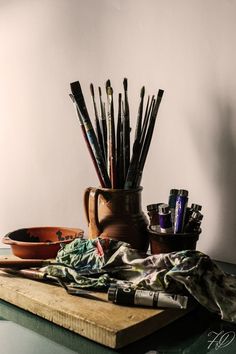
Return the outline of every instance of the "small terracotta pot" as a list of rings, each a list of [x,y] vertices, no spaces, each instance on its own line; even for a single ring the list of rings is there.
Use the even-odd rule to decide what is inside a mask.
[[[110,238],[129,243],[132,247],[147,252],[149,241],[147,230],[148,221],[142,210],[141,201],[142,187],[132,190],[97,188],[91,188],[86,189],[84,196],[84,205],[89,228],[88,233],[90,238],[95,238],[99,236],[105,238]]]
[[[2,242],[6,244],[11,246],[12,252],[15,256],[22,258],[33,259],[44,259],[55,258],[60,248],[60,244],[70,243],[74,239],[83,236],[83,230],[76,228],[54,227],[33,227],[31,228],[27,228],[19,229],[15,231],[9,233],[3,237]]]
[[[150,238],[151,253],[154,254],[167,253],[176,251],[189,250],[195,250],[196,248],[196,244],[199,238],[201,231],[194,233],[180,233],[176,234],[170,233],[161,233],[154,231],[149,227],[148,226],[149,240]]]

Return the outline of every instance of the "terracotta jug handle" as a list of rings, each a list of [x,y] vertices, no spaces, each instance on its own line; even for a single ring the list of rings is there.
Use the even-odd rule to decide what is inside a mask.
[[[98,218],[98,198],[101,191],[99,189],[90,187],[86,189],[84,196],[84,203],[85,211],[87,219],[89,226],[89,237],[94,238],[100,235],[102,231],[101,230],[100,224]]]
[[[92,188],[93,187],[89,187],[85,190],[84,195],[84,209],[87,222],[89,224],[90,221],[89,216],[89,198],[90,192]]]

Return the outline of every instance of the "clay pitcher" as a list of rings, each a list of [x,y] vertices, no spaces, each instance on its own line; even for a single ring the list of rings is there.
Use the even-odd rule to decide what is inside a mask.
[[[98,188],[90,187],[86,189],[84,196],[84,204],[89,230],[88,229],[89,238],[106,237],[122,241],[129,243],[132,247],[146,252],[148,248],[149,242],[147,229],[148,221],[142,210],[141,203],[141,197],[142,187],[132,190]]]

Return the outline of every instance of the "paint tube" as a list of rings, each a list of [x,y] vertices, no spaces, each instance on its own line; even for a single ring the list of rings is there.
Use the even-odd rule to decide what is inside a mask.
[[[201,205],[196,204],[192,203],[191,206],[192,207],[188,207],[186,208],[185,221],[184,219],[185,227],[183,228],[186,228],[186,224],[187,225],[189,221],[191,216],[192,216],[193,212],[197,211],[201,211],[202,207]]]
[[[162,203],[164,204],[159,205],[159,214],[160,232],[163,233],[171,233],[173,232],[172,225],[171,216],[171,212],[170,207],[166,204]]]
[[[164,204],[162,203],[156,203],[158,204],[153,204],[147,205],[147,209],[150,222],[150,226],[151,230],[160,232],[159,219],[159,208],[158,210],[159,205]]]
[[[156,308],[175,308],[186,309],[188,302],[188,297],[186,296],[156,291],[145,290],[135,289],[131,287],[123,287],[111,286],[108,290],[108,300],[116,304],[130,306],[144,306]]]
[[[203,219],[203,215],[199,212],[201,211],[193,211],[189,219],[189,220],[184,229],[184,231],[189,233],[192,232],[198,232],[200,230],[201,220]]]
[[[174,233],[179,233],[183,232],[184,224],[185,220],[185,216],[188,200],[188,191],[183,189],[179,191],[176,202],[175,217],[174,229]]]
[[[172,225],[174,225],[175,214],[176,202],[177,197],[179,190],[177,189],[171,189],[170,191],[168,203],[169,206],[171,211],[171,215]]]

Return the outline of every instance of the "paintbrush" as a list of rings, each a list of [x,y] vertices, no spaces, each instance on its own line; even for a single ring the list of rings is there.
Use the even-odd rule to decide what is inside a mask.
[[[127,90],[128,88],[128,82],[127,78],[124,78],[123,82],[124,92],[124,112],[123,131],[123,145],[124,165],[124,175],[126,179],[130,161],[130,122],[129,107]]]
[[[141,136],[143,131],[144,129],[144,127],[147,123],[146,122],[148,118],[148,114],[150,106],[150,95],[148,95],[148,99],[147,100],[145,112],[143,121],[141,129]]]
[[[143,124],[141,132],[140,143],[141,141],[141,146],[143,146],[145,138],[148,125],[148,124],[150,117],[154,104],[155,100],[155,96],[153,95],[151,99],[151,102],[149,102],[149,97],[148,100],[147,105],[144,118]]]
[[[78,107],[74,97],[72,94],[69,94],[70,97],[74,105],[79,122],[81,127],[82,133],[88,149],[94,166],[100,183],[102,187],[105,187],[103,178],[102,177],[100,174],[99,168],[98,167],[97,162],[90,144],[86,132]]]
[[[137,170],[139,159],[140,154],[141,146],[140,142],[137,140],[135,140],[133,147],[133,153],[130,162],[129,167],[125,181],[124,188],[125,189],[131,189],[135,188],[134,184],[137,171]]]
[[[50,265],[68,266],[64,264],[65,263],[56,262],[56,260],[52,259],[12,259],[11,257],[3,256],[5,257],[0,257],[0,268],[7,268],[18,269],[39,268],[45,267],[49,265]],[[68,267],[72,268],[73,267],[69,266]]]
[[[145,91],[145,87],[142,87],[140,94],[140,102],[138,114],[136,127],[135,138],[133,146],[133,150],[131,159],[125,182],[124,188],[126,189],[130,189],[134,188],[134,183],[138,165],[141,149],[142,146],[141,143],[142,116],[143,110],[143,103]]]
[[[108,110],[108,152],[107,161],[109,161],[108,168],[108,172],[110,177],[112,189],[116,188],[116,160],[115,139],[115,133],[114,116],[113,95],[113,89],[107,85]]]
[[[135,141],[138,140],[140,140],[141,136],[142,125],[143,107],[145,91],[145,87],[143,86],[140,93],[140,102],[138,112],[137,122],[136,126],[135,135]]]
[[[152,109],[151,116],[149,122],[149,124],[142,149],[141,155],[139,161],[135,183],[136,188],[137,187],[141,185],[140,184],[144,167],[149,149],[153,133],[157,115],[164,91],[160,89],[158,92],[158,94],[153,107]]]
[[[124,162],[120,160],[121,154],[120,155],[121,147],[121,130],[122,126],[121,119],[121,114],[122,116],[121,109],[122,95],[123,94],[119,93],[118,98],[118,109],[117,128],[117,132],[116,139],[117,137],[116,152],[116,162],[117,180],[117,188],[122,188],[123,186],[122,184],[121,186],[122,177],[121,172],[122,174],[121,166],[123,163]]]
[[[95,118],[95,124],[97,136],[98,142],[100,147],[103,154],[103,157],[105,161],[105,159],[104,148],[102,134],[99,121],[97,108],[95,98],[94,88],[92,82],[90,85],[90,89],[93,103]]]
[[[78,106],[78,109],[85,128],[89,143],[91,147],[96,160],[96,161],[100,175],[103,181],[103,186],[107,188],[111,188],[111,183],[108,175],[107,172],[104,160],[102,154],[102,152],[99,146],[96,135],[93,128],[86,106],[81,88],[79,81],[71,83],[71,87],[72,93]]]
[[[106,85],[106,90],[107,92],[107,88],[110,87],[111,87],[111,82],[109,78],[106,82],[105,87]]]
[[[103,103],[102,98],[102,94],[101,87],[98,88],[99,92],[100,109],[101,115],[101,128],[103,140],[104,152],[104,157],[106,163],[107,157],[107,129],[106,116],[105,107],[105,103]]]
[[[6,257],[0,259],[0,268],[11,268],[18,269],[36,267],[43,267],[47,266],[51,264],[55,264],[55,260],[54,263],[52,260],[34,259],[13,259]]]

